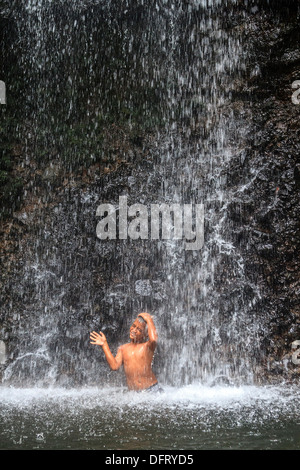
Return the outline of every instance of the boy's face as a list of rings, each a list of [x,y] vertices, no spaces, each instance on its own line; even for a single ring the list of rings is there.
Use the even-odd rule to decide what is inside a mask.
[[[144,341],[146,336],[145,333],[146,324],[141,322],[137,319],[136,319],[130,328],[130,339],[134,341],[135,342],[140,342]]]

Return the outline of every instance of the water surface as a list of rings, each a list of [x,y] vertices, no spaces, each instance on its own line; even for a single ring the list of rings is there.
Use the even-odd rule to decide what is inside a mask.
[[[300,445],[300,394],[299,387],[289,386],[222,386],[212,387],[194,384],[180,388],[166,387],[162,395],[151,395],[144,393],[134,393],[118,387],[68,389],[60,388],[31,388],[25,389],[6,387],[0,388],[0,449],[103,450],[158,450],[271,449],[298,449]]]

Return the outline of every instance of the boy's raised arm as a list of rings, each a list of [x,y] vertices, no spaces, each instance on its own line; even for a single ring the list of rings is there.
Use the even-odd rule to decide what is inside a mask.
[[[106,339],[105,335],[101,332],[98,334],[97,332],[93,331],[94,332],[90,333],[91,344],[102,346],[106,359],[109,365],[112,370],[118,370],[122,364],[123,358],[122,351],[122,347],[119,348],[115,357],[113,355],[111,352]]]
[[[149,339],[150,347],[154,349],[156,347],[158,336],[156,328],[153,321],[152,317],[149,313],[143,312],[139,314],[138,317],[140,316],[141,317],[146,321],[148,329],[148,335]]]

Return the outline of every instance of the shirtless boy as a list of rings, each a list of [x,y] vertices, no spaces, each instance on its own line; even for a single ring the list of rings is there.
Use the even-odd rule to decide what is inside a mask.
[[[158,382],[152,370],[152,361],[157,342],[157,332],[152,318],[150,314],[144,312],[139,314],[133,323],[130,329],[130,343],[120,346],[115,357],[112,355],[105,336],[101,331],[99,334],[94,331],[90,334],[91,344],[102,346],[107,362],[112,370],[117,370],[123,365],[129,390],[134,390],[138,391],[145,390],[161,390],[158,385]],[[148,330],[148,340],[147,337],[146,326]]]

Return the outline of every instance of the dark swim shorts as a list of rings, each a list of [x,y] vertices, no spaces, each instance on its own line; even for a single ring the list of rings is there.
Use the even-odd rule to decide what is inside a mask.
[[[163,391],[163,390],[158,383],[156,383],[154,384],[148,388],[144,390],[145,392],[156,393],[162,393]]]

